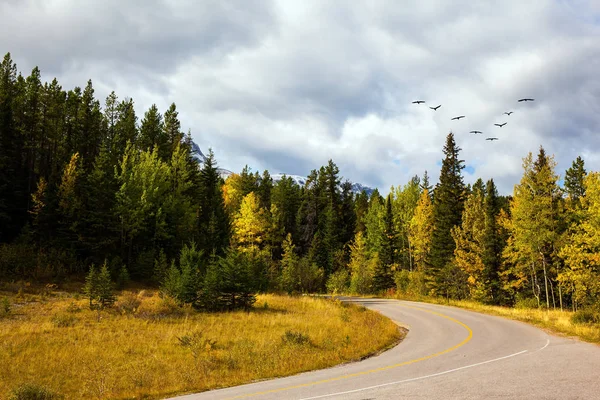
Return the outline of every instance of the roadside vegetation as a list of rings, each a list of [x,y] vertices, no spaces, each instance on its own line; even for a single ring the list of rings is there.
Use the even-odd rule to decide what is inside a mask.
[[[453,306],[477,312],[503,317],[528,323],[549,331],[556,334],[579,338],[585,341],[593,343],[600,343],[600,313],[592,309],[579,310],[575,312],[568,310],[537,308],[527,304],[520,303],[513,307],[496,306],[483,304],[472,300],[459,300],[409,295],[392,292],[387,297],[403,300],[416,301]]]
[[[2,368],[0,383],[0,398],[28,399],[45,398],[157,398],[188,392],[196,392],[327,367],[368,356],[399,341],[403,334],[393,322],[379,314],[357,306],[343,304],[337,301],[301,296],[258,295],[252,308],[226,313],[199,313],[190,306],[181,306],[169,297],[161,297],[156,290],[134,290],[117,292],[112,306],[100,307],[98,302],[91,310],[89,297],[75,290],[64,291],[49,287],[36,288],[22,284],[3,284],[0,291],[0,364]]]

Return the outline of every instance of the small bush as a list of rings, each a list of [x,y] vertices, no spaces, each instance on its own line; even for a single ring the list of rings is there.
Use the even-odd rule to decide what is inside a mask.
[[[76,313],[81,311],[82,309],[73,301],[67,306],[66,311],[70,313]]]
[[[515,308],[520,309],[535,309],[539,308],[537,300],[534,298],[518,298],[515,303]]]
[[[593,308],[585,308],[577,311],[573,314],[571,318],[571,322],[575,324],[600,324],[600,311]]]
[[[129,284],[130,280],[130,276],[128,271],[126,267],[123,265],[119,271],[117,278],[117,288],[119,289],[123,289]]]
[[[0,317],[9,315],[11,310],[11,305],[9,300],[7,297],[3,297],[2,301],[0,303]]]
[[[55,315],[52,317],[52,322],[55,327],[61,328],[66,327],[70,327],[74,326],[77,321],[77,320],[73,315],[64,313],[60,313]]]
[[[127,292],[118,299],[117,304],[117,309],[123,314],[131,314],[135,313],[138,309],[142,302],[140,298],[136,294],[131,292]]]
[[[283,336],[282,334],[282,342],[285,344],[303,345],[312,343],[311,342],[309,336],[302,333],[290,330],[287,330]]]
[[[344,293],[348,291],[350,279],[350,276],[347,269],[344,268],[337,271],[331,275],[327,281],[326,286],[328,292],[333,294]]]
[[[55,400],[64,399],[65,396],[59,395],[40,385],[31,383],[27,383],[20,386],[12,390],[10,395],[9,400]]]

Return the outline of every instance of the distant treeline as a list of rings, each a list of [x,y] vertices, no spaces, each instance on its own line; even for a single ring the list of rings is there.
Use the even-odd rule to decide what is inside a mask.
[[[113,91],[102,106],[95,98],[91,80],[86,87],[64,91],[56,80],[43,84],[37,67],[26,77],[20,76],[8,53],[0,66],[0,278],[56,280],[87,273],[92,265],[106,265],[115,278],[125,270],[133,280],[160,285],[167,294],[202,308],[220,308],[206,303],[220,298],[221,309],[251,304],[251,291],[378,293],[392,288],[409,294],[469,298],[493,304],[531,304],[549,307],[582,307],[597,304],[600,293],[600,175],[586,172],[580,157],[566,173],[564,188],[559,188],[554,159],[541,148],[536,159],[529,153],[524,160],[524,174],[511,197],[498,196],[493,180],[466,185],[461,174],[464,164],[452,134],[447,137],[439,183],[431,188],[427,174],[416,176],[403,186],[393,187],[385,198],[378,193],[354,195],[350,182],[342,180],[334,161],[311,172],[303,188],[288,177],[274,183],[268,172],[252,172],[248,167],[224,181],[219,175],[212,150],[201,168],[192,156],[190,134],[183,134],[175,103],[162,115],[154,104],[138,122],[132,99],[119,100]]]

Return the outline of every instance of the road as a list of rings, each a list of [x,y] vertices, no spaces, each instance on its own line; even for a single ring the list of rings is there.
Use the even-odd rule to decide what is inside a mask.
[[[549,335],[543,331],[527,324],[450,307],[421,303],[383,299],[346,299],[380,312],[410,329],[406,338],[397,346],[377,356],[358,362],[292,376],[196,394],[177,397],[176,400],[225,399],[277,400],[282,399],[337,399],[360,400],[411,399],[526,399],[600,399],[600,347],[576,340]]]

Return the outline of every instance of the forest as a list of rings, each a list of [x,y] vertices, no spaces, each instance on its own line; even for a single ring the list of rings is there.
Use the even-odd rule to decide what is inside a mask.
[[[316,293],[321,292],[368,294],[399,292],[411,295],[473,300],[496,305],[575,309],[600,308],[600,173],[587,171],[580,156],[564,174],[564,184],[560,185],[554,157],[540,147],[537,155],[530,153],[523,158],[523,174],[511,196],[500,196],[493,180],[465,184],[460,149],[452,132],[446,138],[439,181],[433,188],[426,172],[392,188],[386,197],[377,192],[354,194],[333,160],[311,172],[303,188],[287,177],[274,184],[268,172],[254,172],[248,167],[224,180],[218,175],[216,158],[211,150],[202,166],[192,157],[191,134],[182,132],[175,103],[163,113],[154,105],[138,118],[133,100],[111,93],[102,104],[95,97],[91,79],[84,88],[63,89],[56,79],[44,83],[36,66],[27,77],[20,74],[8,53],[0,65],[0,280],[32,280],[58,283],[66,279],[81,279],[99,267],[123,286],[129,281],[158,286],[163,293],[201,310],[232,309],[251,306],[256,292]]]

